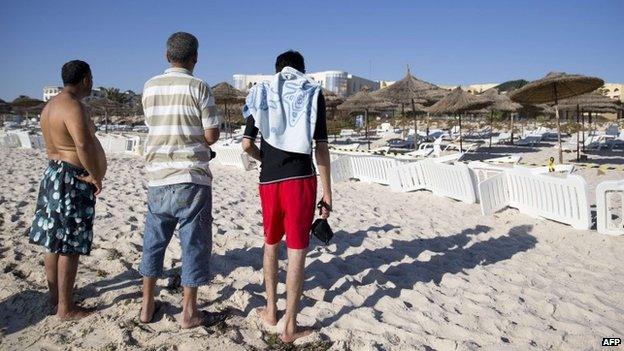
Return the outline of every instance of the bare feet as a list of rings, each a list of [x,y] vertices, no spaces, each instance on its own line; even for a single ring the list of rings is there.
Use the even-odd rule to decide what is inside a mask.
[[[95,311],[95,308],[86,308],[78,306],[74,306],[73,308],[65,312],[57,311],[56,315],[59,320],[64,321],[68,321],[81,319],[90,315]]]
[[[56,315],[57,313],[58,306],[55,304],[51,304],[51,303],[47,306],[48,308],[48,315]]]
[[[297,339],[310,335],[314,330],[310,328],[302,328],[293,332],[287,332],[285,328],[284,332],[280,335],[280,339],[285,343],[291,343],[295,341]]]
[[[180,323],[182,329],[187,329],[194,328],[199,326],[210,327],[215,325],[223,321],[227,318],[227,312],[209,313],[205,311],[199,311],[199,310],[188,316],[184,311],[182,314],[182,319]]]
[[[278,321],[276,312],[272,312],[271,314],[267,308],[259,308],[256,310],[258,315],[264,322],[265,323],[270,326],[276,326]]]
[[[144,324],[150,323],[153,322],[155,314],[156,314],[158,307],[158,303],[154,302],[154,300],[149,301],[143,300],[140,312],[139,321]]]

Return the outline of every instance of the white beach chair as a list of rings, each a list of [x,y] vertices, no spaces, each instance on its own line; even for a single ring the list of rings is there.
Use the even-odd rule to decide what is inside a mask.
[[[511,137],[511,134],[506,132],[503,132],[496,136],[492,136],[492,144],[501,144],[501,143],[510,141]]]
[[[540,217],[571,225],[576,229],[591,229],[591,218],[588,197],[588,185],[582,177],[575,175],[569,175],[565,178],[561,178],[538,174],[533,174],[525,169],[510,169],[501,174],[480,182],[478,186],[482,213],[488,215],[508,206],[516,208],[522,213],[535,217]]]
[[[608,135],[616,137],[620,134],[619,127],[617,124],[610,124],[605,130],[605,135]]]
[[[19,147],[27,149],[32,149],[32,144],[28,133],[29,132],[21,130],[23,131],[11,131],[7,132],[7,134],[12,135],[19,141]]]
[[[542,138],[540,135],[528,135],[515,142],[516,145],[521,146],[528,146],[533,147],[541,142]]]
[[[227,145],[229,146],[221,145],[214,145],[210,147],[216,154],[215,161],[222,165],[229,166],[233,166],[243,170],[248,171],[254,168],[254,164],[252,163],[251,159],[242,149],[242,145],[240,144]]]

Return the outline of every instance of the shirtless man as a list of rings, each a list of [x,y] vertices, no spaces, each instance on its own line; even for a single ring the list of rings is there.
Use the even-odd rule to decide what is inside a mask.
[[[89,255],[92,243],[95,196],[99,194],[102,188],[102,180],[106,172],[107,164],[104,152],[95,134],[95,126],[86,113],[80,100],[90,94],[92,87],[92,77],[90,67],[86,62],[75,60],[66,63],[62,68],[63,91],[48,102],[41,115],[41,127],[45,141],[49,164],[41,181],[34,220],[30,230],[29,241],[44,247],[46,252],[44,260],[51,302],[56,309],[56,316],[62,320],[78,319],[88,315],[93,311],[78,306],[72,302],[72,294],[80,255]]]

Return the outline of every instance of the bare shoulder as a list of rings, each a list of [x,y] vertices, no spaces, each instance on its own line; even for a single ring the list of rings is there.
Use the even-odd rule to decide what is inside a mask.
[[[62,115],[62,118],[72,120],[80,119],[84,119],[85,115],[85,110],[81,102],[72,97],[68,95],[63,94],[59,94],[51,101],[54,105],[54,109],[57,114]]]

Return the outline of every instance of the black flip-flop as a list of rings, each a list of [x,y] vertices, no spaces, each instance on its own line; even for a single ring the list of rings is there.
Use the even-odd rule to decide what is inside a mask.
[[[162,309],[163,305],[163,303],[159,301],[155,301],[154,306],[154,310],[151,317],[148,322],[143,322],[141,319],[141,315],[142,309],[140,309],[139,318],[139,322],[142,324],[149,324],[154,322],[154,319],[157,313]]]

